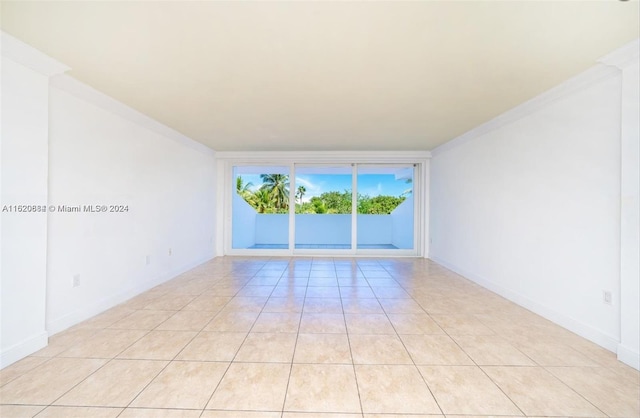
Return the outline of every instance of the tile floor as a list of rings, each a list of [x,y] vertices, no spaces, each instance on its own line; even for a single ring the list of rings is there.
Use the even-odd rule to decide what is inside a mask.
[[[268,417],[301,418],[359,417],[490,416],[639,417],[640,380],[638,372],[617,361],[615,355],[478,286],[426,259],[345,259],[219,258],[203,265],[51,338],[48,347],[0,371],[0,417]]]

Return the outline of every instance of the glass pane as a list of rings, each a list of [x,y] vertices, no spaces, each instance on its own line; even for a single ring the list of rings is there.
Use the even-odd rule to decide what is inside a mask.
[[[358,167],[357,185],[358,189],[357,249],[413,249],[414,243],[414,219],[413,186],[414,170],[413,166],[376,165],[376,166],[363,165]]]
[[[235,190],[232,203],[232,249],[288,249],[289,223],[288,219],[289,207],[289,167],[266,166],[236,166],[233,170],[233,186]]]
[[[352,166],[324,166],[322,167],[296,167],[295,184],[296,188],[295,249],[351,249],[352,177]]]

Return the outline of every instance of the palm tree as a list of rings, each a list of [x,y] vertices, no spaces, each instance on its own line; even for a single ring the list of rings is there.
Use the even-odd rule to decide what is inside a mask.
[[[299,199],[299,202],[302,203],[302,199],[304,195],[306,192],[306,188],[303,186],[299,186],[297,189],[296,198]]]
[[[272,206],[272,200],[269,192],[265,189],[260,188],[253,193],[248,196],[249,200],[248,202],[260,213],[262,214],[268,211]]]
[[[240,176],[239,175],[236,179],[236,189],[237,193],[246,199],[246,198],[251,192],[251,187],[254,187],[253,186],[252,182],[250,182],[244,183],[244,179]]]
[[[260,176],[263,182],[261,189],[265,189],[269,194],[273,201],[277,210],[284,209],[288,209],[289,199],[289,176],[281,174],[261,174]]]

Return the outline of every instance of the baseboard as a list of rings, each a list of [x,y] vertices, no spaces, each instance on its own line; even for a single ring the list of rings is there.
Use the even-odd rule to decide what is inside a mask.
[[[48,342],[48,333],[44,331],[4,350],[0,354],[0,370],[31,354],[47,346]]]
[[[188,271],[212,259],[211,254],[205,257],[184,265],[152,280],[147,281],[117,294],[109,296],[67,314],[63,316],[47,322],[46,324],[49,335],[54,335],[71,327],[81,322],[91,318],[140,294],[172,279],[187,271]]]
[[[640,370],[640,352],[634,350],[620,343],[617,348],[617,356],[618,360],[636,369],[636,370]]]
[[[584,323],[556,311],[532,300],[523,295],[495,283],[485,278],[463,269],[436,256],[431,255],[429,258],[439,264],[491,291],[531,311],[559,325],[576,334],[593,342],[606,349],[615,353],[618,349],[619,341],[615,338],[600,331]]]

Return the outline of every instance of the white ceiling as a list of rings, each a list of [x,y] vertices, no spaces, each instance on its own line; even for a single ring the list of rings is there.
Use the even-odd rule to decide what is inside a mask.
[[[1,1],[2,29],[72,68],[70,75],[218,151],[265,150],[428,150],[461,134],[594,65],[597,59],[639,36],[639,1],[501,1],[345,2],[90,1]]]

